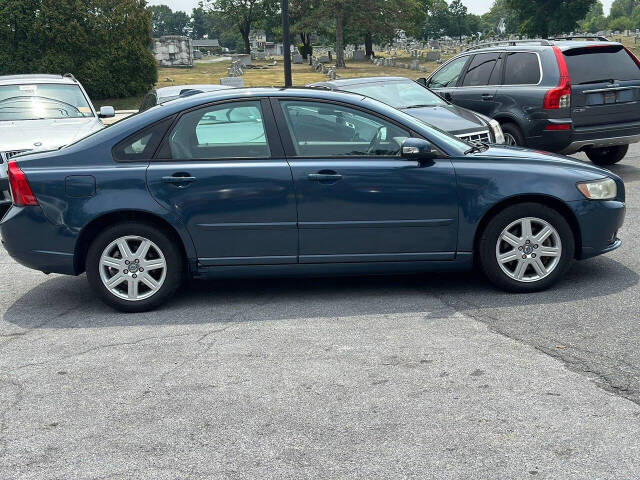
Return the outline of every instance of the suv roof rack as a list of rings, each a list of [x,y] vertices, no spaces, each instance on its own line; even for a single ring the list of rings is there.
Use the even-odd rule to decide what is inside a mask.
[[[476,49],[494,46],[516,46],[521,44],[525,44],[536,43],[542,46],[548,46],[552,45],[549,40],[545,39],[527,39],[525,40],[499,40],[488,42],[479,43],[471,46],[465,49],[464,51],[468,51]]]
[[[560,41],[564,40],[568,41],[575,40],[600,41],[609,41],[609,39],[603,36],[595,35],[573,35],[569,36],[561,36],[549,38],[549,40],[556,41]]]
[[[72,80],[77,82],[77,80],[74,76],[73,74],[69,73],[65,73],[65,74],[61,76],[64,78],[68,78]]]

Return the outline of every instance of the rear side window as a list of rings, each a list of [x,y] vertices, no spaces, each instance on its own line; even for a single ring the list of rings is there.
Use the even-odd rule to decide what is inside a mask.
[[[161,141],[165,133],[173,121],[174,117],[169,117],[142,130],[135,133],[119,143],[113,149],[113,156],[116,161],[141,161],[150,160]]]
[[[169,135],[160,155],[161,158],[170,158],[176,160],[209,160],[233,158],[270,158],[270,151],[266,134],[260,100],[254,101],[231,102],[206,107],[186,113],[181,116],[174,129]]]
[[[640,70],[634,61],[620,44],[615,46],[595,47],[575,49],[564,52],[567,65],[570,74],[571,82],[576,85],[580,84],[595,83],[610,80],[618,81],[633,80],[640,80]]]
[[[466,74],[463,81],[463,86],[479,86],[488,85],[493,71],[499,57],[499,53],[484,53],[475,55],[467,70]]]
[[[533,53],[519,52],[507,53],[505,74],[504,81],[504,85],[534,85],[539,83],[541,76],[539,63],[537,55]]]

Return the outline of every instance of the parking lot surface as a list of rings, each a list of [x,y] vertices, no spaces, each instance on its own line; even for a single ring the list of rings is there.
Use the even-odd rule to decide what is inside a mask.
[[[116,314],[93,297],[84,277],[46,276],[19,266],[0,248],[0,479],[370,478],[640,479],[640,226],[640,148],[636,144],[624,161],[611,169],[624,178],[627,188],[627,220],[620,234],[624,246],[610,254],[575,264],[563,282],[548,292],[517,296],[492,289],[478,273],[369,278],[244,280],[190,283],[162,310],[138,315]]]

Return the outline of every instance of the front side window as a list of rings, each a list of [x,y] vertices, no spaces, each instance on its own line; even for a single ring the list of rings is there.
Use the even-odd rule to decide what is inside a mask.
[[[493,71],[500,54],[496,53],[485,53],[475,55],[468,68],[462,84],[464,86],[481,86],[488,85]]]
[[[85,96],[78,85],[64,84],[23,84],[21,85],[6,85],[0,86],[0,121],[11,121],[53,119],[82,118],[94,116]]]
[[[428,86],[431,88],[440,88],[456,86],[461,73],[468,59],[466,55],[450,62],[439,70],[430,80]]]
[[[416,83],[412,81],[408,80],[406,81],[396,81],[374,82],[345,86],[344,90],[370,97],[376,100],[380,101],[396,108],[406,108],[420,106],[429,106],[446,105],[446,103],[441,97]]]
[[[506,65],[504,77],[504,85],[534,85],[538,84],[541,78],[540,66],[537,55],[533,53],[517,52],[512,53],[508,53],[506,57]]]
[[[327,103],[300,101],[280,101],[297,156],[306,157],[384,156],[399,156],[402,143],[410,135],[408,131],[380,118],[349,107]]]
[[[210,106],[186,113],[179,120],[167,140],[166,148],[162,148],[164,158],[169,155],[171,159],[184,160],[201,159],[250,158],[270,158],[270,152],[266,135],[260,101],[247,101],[245,102],[231,102],[219,105]]]

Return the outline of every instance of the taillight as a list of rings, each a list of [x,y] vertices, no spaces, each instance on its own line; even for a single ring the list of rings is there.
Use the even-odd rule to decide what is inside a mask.
[[[557,87],[548,91],[544,97],[543,108],[546,109],[553,109],[566,108],[570,107],[572,90],[570,76],[566,62],[566,61],[562,52],[556,45],[553,48],[556,58],[560,74],[560,79]]]
[[[629,48],[625,47],[623,47],[624,49],[627,53],[633,60],[640,69],[640,60]]]
[[[19,167],[17,161],[10,161],[8,164],[8,177],[13,200],[14,205],[19,206],[32,206],[39,205],[36,198],[32,191],[27,178],[23,171]]]

